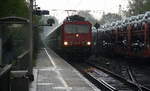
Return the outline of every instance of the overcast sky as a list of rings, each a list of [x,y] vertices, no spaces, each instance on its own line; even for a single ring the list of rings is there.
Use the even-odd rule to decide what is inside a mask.
[[[65,12],[62,13],[61,9],[62,10],[69,10],[67,9],[72,10],[97,10],[104,11],[106,13],[110,12],[114,13],[118,13],[119,7],[120,4],[122,7],[122,9],[126,9],[126,8],[128,4],[128,0],[37,0],[37,4],[42,8],[40,9],[45,9],[50,10],[55,9],[59,10],[56,12],[55,10],[55,15],[56,17],[60,15],[58,13],[62,14],[61,15]]]

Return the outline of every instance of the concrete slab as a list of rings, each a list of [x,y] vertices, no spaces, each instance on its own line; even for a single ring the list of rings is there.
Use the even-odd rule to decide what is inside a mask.
[[[44,49],[40,51],[39,56],[38,54],[37,64],[33,71],[34,73],[35,79],[36,80],[32,82],[30,86],[30,91],[101,91],[97,88],[85,78],[75,69],[73,67],[60,57],[51,50],[49,48],[48,50]]]

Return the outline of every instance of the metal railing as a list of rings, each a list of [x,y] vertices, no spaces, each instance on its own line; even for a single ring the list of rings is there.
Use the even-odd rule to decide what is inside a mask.
[[[13,70],[28,70],[28,69],[29,63],[28,65],[29,61],[28,63],[29,59],[29,55],[30,51],[28,50],[22,53],[22,54],[18,56],[14,65],[13,66]]]
[[[10,91],[10,73],[12,65],[7,65],[5,66],[0,68],[0,91]]]
[[[29,63],[30,59],[30,50],[28,50],[22,53],[22,54],[18,56],[16,61],[14,65],[13,64],[13,69],[11,70],[16,71],[28,71],[26,74],[26,75],[29,79],[31,81],[35,80],[34,79],[33,75],[29,73],[28,69],[31,69],[29,67],[30,63],[29,65],[30,61]]]

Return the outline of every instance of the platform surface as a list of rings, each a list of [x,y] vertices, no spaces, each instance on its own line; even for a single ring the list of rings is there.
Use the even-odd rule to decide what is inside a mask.
[[[36,65],[33,70],[34,75],[35,79],[30,85],[30,91],[101,91],[98,89],[91,83],[85,78],[75,69],[73,67],[60,57],[51,50],[49,49],[44,49],[46,48],[42,49],[41,49],[38,55],[36,62],[37,60]]]

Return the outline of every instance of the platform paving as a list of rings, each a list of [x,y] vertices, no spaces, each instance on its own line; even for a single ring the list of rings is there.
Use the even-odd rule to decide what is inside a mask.
[[[97,88],[85,78],[75,69],[69,64],[64,60],[52,51],[53,50],[42,48],[39,52],[38,57],[36,61],[36,65],[33,70],[34,75],[35,79],[30,85],[30,91],[101,91]]]

